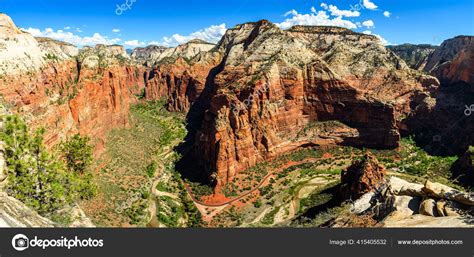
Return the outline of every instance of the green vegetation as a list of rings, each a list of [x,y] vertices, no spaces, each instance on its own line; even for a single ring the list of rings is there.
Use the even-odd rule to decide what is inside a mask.
[[[186,134],[184,115],[180,113],[170,113],[164,107],[164,101],[149,101],[140,103],[131,107],[130,128],[118,129],[109,133],[106,146],[106,153],[103,158],[96,163],[96,167],[102,171],[96,178],[102,195],[95,200],[87,202],[87,214],[98,224],[104,226],[115,226],[125,224],[129,224],[137,226],[156,226],[161,225],[172,227],[200,226],[201,220],[200,214],[188,195],[179,173],[175,171],[174,163],[181,157],[174,151],[174,147],[182,141]]]
[[[44,57],[45,60],[58,61],[59,59],[55,54],[47,53]]]
[[[157,165],[156,161],[152,161],[148,166],[147,165],[145,169],[146,171],[146,175],[147,173],[148,177],[153,178],[155,174],[156,168],[157,170]]]
[[[210,186],[206,184],[196,183],[198,182],[191,182],[187,181],[188,185],[192,188],[192,191],[197,200],[201,200],[203,196],[207,196],[213,194],[214,190],[213,187]]]
[[[157,197],[156,203],[157,209],[157,218],[159,222],[167,227],[200,227],[202,223],[201,215],[200,213],[189,196],[180,177],[179,173],[174,173],[174,182],[177,182],[179,188],[174,190],[179,192],[178,199],[173,199],[168,196],[161,196]]]
[[[129,219],[130,224],[140,226],[145,226],[147,223],[150,217],[148,210],[148,200],[150,196],[149,192],[145,188],[140,190],[132,190],[134,195],[139,197],[134,199],[130,206],[126,207],[124,211],[125,214]]]
[[[275,215],[277,214],[281,207],[282,206],[279,206],[273,209],[269,212],[262,218],[261,223],[265,225],[272,225],[274,222]]]
[[[308,209],[326,204],[332,200],[334,196],[330,193],[325,192],[326,190],[331,188],[339,184],[339,181],[336,181],[323,186],[319,188],[315,191],[308,197],[300,200],[298,213],[303,213],[307,211]]]
[[[61,145],[60,149],[65,159],[69,171],[77,173],[81,175],[85,173],[87,169],[91,164],[93,160],[93,150],[90,144],[90,139],[87,137],[81,137],[78,133],[69,140]]]
[[[71,172],[68,165],[61,159],[59,154],[49,152],[45,147],[43,143],[43,139],[44,129],[37,130],[31,134],[25,122],[16,116],[6,116],[4,119],[4,125],[0,133],[0,140],[5,143],[5,155],[8,173],[8,193],[39,212],[41,214],[47,215],[70,204],[77,199],[90,199],[95,193],[95,187],[92,181],[91,175],[87,173],[85,166],[82,173]],[[70,144],[68,140],[64,145]],[[87,148],[87,144],[82,146]]]
[[[390,150],[382,151],[371,150],[377,157],[380,162],[388,169],[395,170],[399,172],[404,179],[419,183],[423,183],[428,179],[434,182],[438,182],[462,190],[463,188],[451,179],[451,173],[450,169],[453,163],[457,160],[457,156],[449,157],[432,156],[416,145],[412,138],[402,138],[401,143],[400,150],[395,152]]]
[[[145,99],[146,95],[146,91],[145,88],[142,88],[139,93],[139,94],[136,95],[136,97],[140,100]]]
[[[341,205],[343,206],[338,206],[331,208],[328,209],[319,213],[314,217],[310,219],[305,217],[301,217],[291,223],[292,226],[301,227],[319,227],[324,224],[331,220],[332,220],[338,217],[342,217],[345,215],[349,215],[350,213],[349,209],[351,209],[346,205]]]

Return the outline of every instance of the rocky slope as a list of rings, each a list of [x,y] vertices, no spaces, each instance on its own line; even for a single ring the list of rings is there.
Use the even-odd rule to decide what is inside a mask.
[[[401,45],[388,46],[388,48],[400,57],[413,69],[422,70],[425,68],[428,58],[437,48],[437,46],[425,44],[416,45],[410,44],[403,44]]]
[[[239,25],[228,30],[217,46],[210,51],[199,54],[185,64],[181,59],[151,77],[151,81],[160,80],[168,83],[155,83],[153,94],[146,94],[153,97],[168,96],[171,109],[191,109],[188,115],[191,127],[197,128],[195,146],[196,157],[219,188],[232,180],[235,174],[261,161],[270,159],[284,152],[310,145],[345,144],[381,148],[397,147],[399,137],[397,123],[417,104],[412,97],[416,94],[436,88],[438,84],[436,79],[408,68],[404,61],[383,46],[376,37],[356,33],[342,28],[297,26],[285,31],[266,20]],[[325,136],[312,134],[311,138],[301,131],[311,131],[320,122],[329,120],[341,121],[333,129],[341,133]],[[178,78],[173,74],[180,68],[184,70]],[[202,71],[207,67],[207,74]],[[147,93],[150,88],[147,82]]]
[[[80,50],[69,44],[45,38],[34,38],[30,34],[22,32],[16,27],[8,16],[1,14],[0,19],[0,74],[0,91],[3,103],[15,113],[21,114],[34,127],[48,127],[45,137],[47,145],[52,146],[69,135],[79,133],[92,137],[97,146],[96,153],[100,153],[106,133],[113,128],[126,126],[128,122],[128,116],[130,104],[143,85],[142,68],[131,64],[130,59],[121,46],[109,46],[99,45],[95,47],[85,47]]]
[[[54,227],[54,222],[45,218],[41,216],[37,213],[29,208],[18,200],[10,196],[3,192],[0,192],[0,228],[11,227]]]

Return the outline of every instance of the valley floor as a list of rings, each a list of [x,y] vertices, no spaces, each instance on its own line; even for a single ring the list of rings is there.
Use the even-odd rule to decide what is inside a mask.
[[[412,182],[423,182],[428,179],[446,184],[459,189],[464,189],[451,181],[449,168],[456,158],[430,156],[415,145],[411,139],[403,139],[401,146],[395,150],[375,150],[336,146],[323,149],[309,148],[286,154],[268,162],[263,162],[237,175],[235,182],[223,188],[221,192],[214,193],[212,187],[183,179],[173,165],[181,158],[174,148],[184,140],[186,132],[183,114],[166,112],[161,102],[146,102],[132,107],[131,128],[113,130],[109,135],[105,154],[96,163],[95,179],[99,187],[99,194],[94,199],[80,203],[86,213],[98,226],[181,227],[197,226],[214,227],[229,227],[320,226],[329,220],[348,213],[348,206],[336,201],[337,188],[340,182],[341,171],[345,169],[356,159],[360,158],[368,151],[372,152],[388,170],[388,176],[396,176]]]

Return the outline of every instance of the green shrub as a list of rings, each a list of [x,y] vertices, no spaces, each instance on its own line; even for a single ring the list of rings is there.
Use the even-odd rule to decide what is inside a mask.
[[[157,170],[157,165],[156,161],[152,161],[148,166],[146,166],[145,170],[147,175],[149,176],[147,177],[153,178],[155,174],[156,168]]]
[[[254,203],[254,207],[256,208],[260,208],[262,205],[262,203],[260,199],[257,199]]]
[[[72,138],[65,142],[61,144],[60,148],[63,156],[65,160],[68,170],[80,174],[84,174],[91,164],[93,160],[93,148],[89,143],[90,139],[87,137],[83,137],[76,133]]]
[[[5,143],[5,154],[8,176],[8,182],[7,189],[9,194],[23,202],[28,206],[33,208],[41,214],[47,214],[59,209],[71,203],[77,198],[87,198],[95,193],[91,175],[81,176],[76,173],[69,172],[64,162],[56,155],[48,152],[43,143],[43,138],[44,130],[40,129],[31,134],[23,120],[16,116],[6,116],[4,119],[4,125],[0,132],[0,140]]]
[[[72,190],[70,190],[71,182],[61,162],[49,154],[46,150],[43,144],[43,136],[44,130],[38,130],[31,136],[26,125],[20,118],[13,116],[9,116],[5,119],[5,123],[0,135],[1,140],[5,142],[5,155],[9,177],[8,190],[9,194],[35,209],[40,213],[45,213],[55,210],[72,201]]]

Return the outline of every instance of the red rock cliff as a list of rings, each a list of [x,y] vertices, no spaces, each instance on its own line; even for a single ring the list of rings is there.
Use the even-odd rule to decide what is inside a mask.
[[[232,180],[236,173],[285,152],[309,145],[344,144],[383,148],[392,148],[398,145],[399,136],[397,124],[417,103],[413,101],[413,95],[435,89],[439,82],[434,78],[408,68],[404,61],[388,50],[373,36],[359,34],[342,28],[297,26],[285,31],[267,21],[239,25],[228,31],[215,48],[208,52],[201,53],[186,63],[179,60],[170,65],[162,65],[150,74],[148,83],[153,83],[154,87],[147,86],[148,97],[168,96],[170,108],[174,110],[200,109],[196,115],[195,156],[214,180],[219,188]],[[329,121],[337,121],[328,128],[325,124]]]

